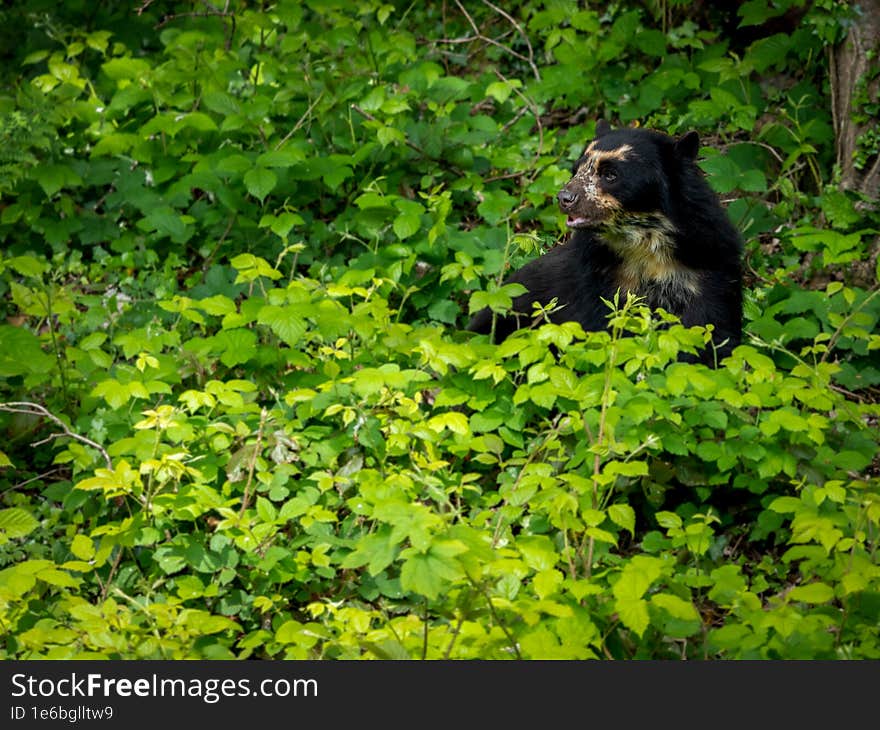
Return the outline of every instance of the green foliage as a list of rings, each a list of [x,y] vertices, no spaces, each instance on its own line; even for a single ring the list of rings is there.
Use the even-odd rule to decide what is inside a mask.
[[[12,92],[0,99],[0,308],[0,620],[4,658],[878,658],[880,494],[876,457],[880,374],[876,269],[857,279],[880,225],[855,194],[838,189],[832,171],[834,140],[825,98],[825,47],[839,36],[842,10],[816,2],[792,33],[724,37],[682,3],[620,4],[600,10],[563,3],[467,4],[468,13],[364,0],[358,4],[281,2],[265,10],[231,2],[228,15],[157,0],[136,16],[127,8],[41,7],[20,3],[0,13],[27,33],[3,69]],[[716,370],[677,361],[710,341],[708,333],[630,300],[609,302],[610,331],[584,334],[578,325],[537,324],[498,345],[460,331],[470,311],[507,309],[518,290],[503,283],[506,272],[564,234],[553,199],[598,117],[681,132],[696,127],[707,141],[702,165],[748,240],[747,340]],[[799,3],[743,3],[733,25],[757,29]]]

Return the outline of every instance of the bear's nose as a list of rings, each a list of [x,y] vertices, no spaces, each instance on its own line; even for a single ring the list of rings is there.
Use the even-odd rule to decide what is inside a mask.
[[[562,189],[557,195],[560,206],[564,209],[569,209],[574,205],[578,198],[577,194],[567,189]]]

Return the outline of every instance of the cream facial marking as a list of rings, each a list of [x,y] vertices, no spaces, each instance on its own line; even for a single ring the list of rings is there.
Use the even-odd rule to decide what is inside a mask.
[[[587,148],[585,152],[586,159],[575,175],[573,180],[580,184],[583,193],[586,198],[595,200],[598,205],[605,208],[616,208],[620,205],[613,197],[602,194],[598,189],[597,172],[599,165],[605,161],[610,160],[625,161],[632,150],[631,145],[624,145],[612,150],[594,150],[596,142],[594,140]]]

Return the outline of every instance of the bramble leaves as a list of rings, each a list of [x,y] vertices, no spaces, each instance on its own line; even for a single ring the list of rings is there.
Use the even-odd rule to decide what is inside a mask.
[[[329,3],[247,4],[233,0],[222,17],[166,17],[150,2],[137,15],[112,3],[97,4],[84,26],[79,3],[55,4],[35,26],[27,2],[10,3],[4,17],[22,41],[7,52],[0,116],[0,626],[0,658],[284,658],[301,659],[876,658],[880,489],[877,478],[880,296],[872,254],[880,219],[869,202],[837,183],[826,49],[849,23],[843,4],[811,4],[790,33],[769,32],[790,2],[713,9],[722,22],[712,26],[679,2],[672,14],[632,1],[578,10],[523,1],[499,11],[489,2],[468,7],[480,39],[466,16],[450,4],[441,24],[430,2],[400,13],[382,0],[364,0],[356,14]],[[622,297],[608,305],[614,331],[584,333],[579,325],[545,323],[556,302],[520,315],[526,327],[498,346],[462,330],[469,315],[485,308],[504,314],[523,291],[507,274],[568,235],[554,198],[600,119],[702,136],[701,166],[744,235],[751,282],[745,292],[745,341],[715,370],[680,359],[705,344],[707,334]],[[758,39],[749,44],[718,31],[741,23]]]

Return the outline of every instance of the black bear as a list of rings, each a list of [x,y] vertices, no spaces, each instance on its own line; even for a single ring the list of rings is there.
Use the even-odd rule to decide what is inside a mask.
[[[714,324],[713,341],[716,352],[705,351],[700,358],[709,366],[727,355],[740,342],[742,326],[742,241],[695,162],[699,147],[699,136],[693,131],[677,138],[649,129],[613,129],[602,120],[596,124],[596,136],[573,166],[573,177],[556,196],[573,236],[515,272],[507,281],[521,283],[528,291],[514,299],[511,313],[497,318],[495,336],[499,342],[518,328],[533,325],[533,301],[546,305],[554,296],[562,307],[549,315],[552,322],[577,321],[589,332],[606,328],[609,310],[602,298],[612,300],[617,291],[643,296],[650,308],[660,307],[679,316],[685,326]],[[488,308],[475,313],[467,328],[473,332],[490,333],[492,314]]]

